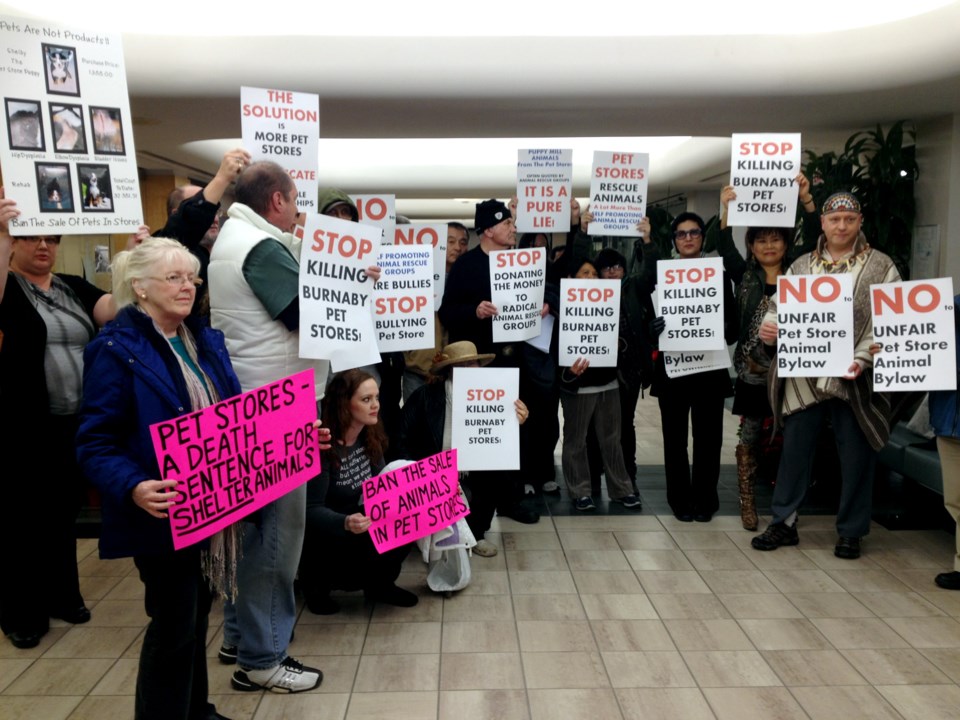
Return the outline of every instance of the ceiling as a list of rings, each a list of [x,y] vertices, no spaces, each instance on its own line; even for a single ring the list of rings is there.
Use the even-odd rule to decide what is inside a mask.
[[[369,23],[363,5],[324,15],[315,4],[293,0],[261,25],[259,17],[205,20],[174,2],[161,5],[170,29],[154,16],[127,20],[120,5],[96,15],[138,32],[122,32],[139,166],[200,179],[211,176],[223,151],[240,143],[239,86],[244,85],[319,93],[321,101],[320,181],[354,193],[395,193],[398,212],[423,220],[471,216],[474,198],[512,195],[518,147],[575,147],[575,194],[586,195],[593,149],[645,152],[654,148],[653,136],[680,138],[651,153],[650,200],[705,189],[718,190],[729,169],[729,136],[735,132],[802,132],[805,149],[834,150],[855,130],[905,118],[916,120],[960,112],[960,2],[919,0],[898,11],[918,15],[858,28],[833,30],[824,17],[837,17],[844,27],[873,21],[883,3],[810,0],[800,5],[739,0],[721,4],[673,0],[653,19],[646,4],[595,0],[589,6],[540,5],[539,15],[515,25],[500,0],[461,17],[452,16],[449,2],[372,3]],[[46,1],[42,11],[62,24],[90,27],[90,18],[68,16],[86,10],[76,2],[54,12]],[[423,36],[390,34],[401,18],[415,23],[403,33],[420,33],[417,18],[423,18]],[[1,14],[34,15],[17,8],[0,2]],[[356,27],[371,31],[363,37],[344,34]],[[430,6],[434,14],[417,16],[419,6]],[[307,27],[337,27],[304,35]],[[519,34],[522,27],[534,27],[535,36]],[[494,139],[469,144],[459,139]]]

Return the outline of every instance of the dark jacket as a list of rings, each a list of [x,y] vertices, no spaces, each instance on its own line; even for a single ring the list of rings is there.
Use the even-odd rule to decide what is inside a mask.
[[[168,342],[155,331],[151,318],[129,305],[87,346],[84,357],[84,393],[77,441],[78,459],[85,473],[100,491],[103,504],[103,525],[100,542],[100,557],[111,558],[145,554],[164,554],[173,550],[169,520],[152,517],[132,501],[131,492],[142,480],[163,479],[155,456],[149,428],[152,424],[192,412],[185,382],[176,357]],[[187,324],[196,339],[199,364],[211,379],[221,400],[240,394],[240,384],[230,364],[222,333],[188,317]]]
[[[929,403],[930,421],[935,433],[939,436],[960,438],[960,383],[957,390],[949,391],[937,391],[929,393]],[[956,348],[957,358],[958,380],[960,380],[960,294],[954,297],[954,308],[955,330],[957,338]]]
[[[390,446],[389,455],[391,460],[398,459],[420,460],[443,451],[443,431],[446,409],[445,382],[441,380],[426,384],[413,393],[403,407],[400,435]]]

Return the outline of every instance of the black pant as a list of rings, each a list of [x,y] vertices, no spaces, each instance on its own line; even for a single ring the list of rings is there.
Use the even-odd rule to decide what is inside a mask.
[[[301,589],[308,602],[313,602],[335,590],[363,590],[375,594],[394,585],[411,545],[400,546],[381,554],[377,552],[369,533],[356,534],[350,533],[343,536],[327,535],[308,525],[305,535],[299,575]]]
[[[486,532],[490,527],[495,511],[508,512],[519,503],[515,479],[518,474],[514,471],[471,471],[464,484],[470,491],[470,513],[466,519],[469,527],[477,540],[483,539]]]
[[[555,479],[555,461],[554,454],[559,438],[559,392],[554,388],[549,389],[532,382],[526,382],[521,387],[521,398],[529,410],[529,418],[520,428],[520,436],[521,472],[524,483],[528,483],[540,489],[543,484]]]
[[[145,610],[151,620],[147,628],[142,646],[136,687],[135,720],[202,720],[214,713],[214,706],[208,702],[208,683],[205,651],[209,612],[212,600],[211,592],[201,571],[200,551],[193,546],[173,553],[155,556],[136,556],[134,560],[145,587]]]
[[[661,419],[668,504],[675,514],[696,514],[713,515],[719,507],[717,488],[722,441],[724,400],[723,396],[715,393],[691,393],[681,391],[662,394],[658,397]],[[688,453],[688,420],[692,421],[693,441],[693,462],[692,475]]]

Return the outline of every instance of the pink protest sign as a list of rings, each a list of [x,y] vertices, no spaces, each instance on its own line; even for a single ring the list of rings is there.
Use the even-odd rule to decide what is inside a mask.
[[[153,425],[150,430],[162,478],[180,480],[181,501],[169,512],[174,548],[179,549],[202,540],[289,492],[320,473],[320,457],[314,425],[317,415],[314,391],[314,371],[310,369],[263,386],[195,412]]]
[[[375,546],[380,553],[429,535],[451,525],[469,512],[459,493],[456,449],[442,452],[398,469],[366,480],[363,485],[364,511],[372,522],[369,531]]]

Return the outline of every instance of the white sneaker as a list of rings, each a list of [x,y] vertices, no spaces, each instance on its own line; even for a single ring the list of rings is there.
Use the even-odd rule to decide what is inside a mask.
[[[294,693],[312,690],[320,685],[323,675],[319,669],[308,667],[288,656],[279,665],[265,669],[236,670],[230,682],[235,689],[243,691],[268,690],[278,693]]]
[[[480,539],[472,549],[475,554],[481,557],[492,557],[498,555],[498,547],[491,542],[485,539]]]

